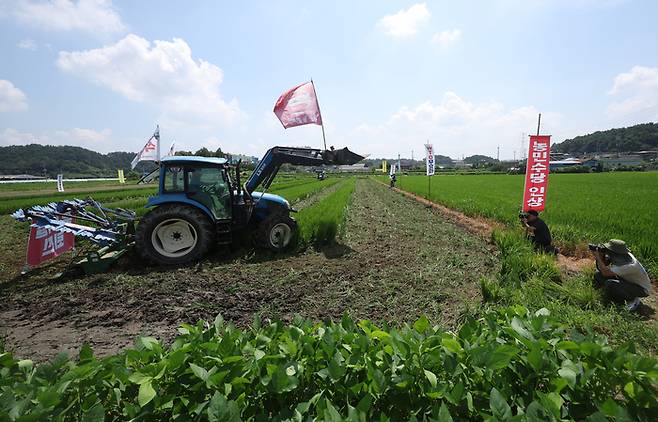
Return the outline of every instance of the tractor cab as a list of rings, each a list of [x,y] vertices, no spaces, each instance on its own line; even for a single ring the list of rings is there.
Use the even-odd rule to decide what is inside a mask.
[[[213,222],[221,220],[231,220],[233,212],[233,199],[231,182],[226,159],[218,158],[183,156],[165,157],[161,162],[159,184],[159,193],[157,197],[149,198],[148,208],[166,203],[177,202],[192,205],[204,212]]]

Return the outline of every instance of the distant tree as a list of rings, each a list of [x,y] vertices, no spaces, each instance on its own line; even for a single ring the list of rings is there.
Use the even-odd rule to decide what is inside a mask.
[[[612,129],[604,131],[600,131],[566,140],[553,146],[553,151],[558,152],[574,154],[594,154],[598,152],[627,152],[645,150],[654,150],[658,149],[658,124],[654,123],[646,123],[624,128]]]
[[[209,151],[206,147],[202,147],[202,148],[198,150],[193,154],[196,156],[208,157],[212,157],[214,156],[213,152]]]

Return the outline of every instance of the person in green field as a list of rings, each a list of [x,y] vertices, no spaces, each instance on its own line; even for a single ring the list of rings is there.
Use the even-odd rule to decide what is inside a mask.
[[[635,311],[642,305],[640,298],[650,296],[652,289],[651,283],[646,270],[630,251],[623,240],[613,239],[601,245],[590,245],[590,249],[596,260],[595,287],[603,288],[606,295],[613,302],[625,305],[628,310]]]
[[[539,217],[539,213],[535,210],[530,210],[525,213],[521,213],[520,218],[523,225],[526,231],[526,235],[532,243],[536,251],[553,254],[557,254],[557,249],[552,244],[552,239],[550,231],[547,224]]]

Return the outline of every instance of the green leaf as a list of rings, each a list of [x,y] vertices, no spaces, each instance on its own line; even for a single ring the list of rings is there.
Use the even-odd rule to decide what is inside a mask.
[[[241,419],[240,410],[236,402],[227,400],[226,397],[219,392],[215,392],[206,411],[207,413],[209,422],[239,422]]]
[[[513,330],[523,337],[527,339],[533,340],[534,338],[530,332],[524,327],[523,323],[518,317],[514,317],[511,322],[511,326]]]
[[[559,342],[556,346],[558,349],[565,350],[577,350],[581,347],[576,343],[572,341],[571,341],[566,340],[568,341],[563,341]]]
[[[452,338],[443,338],[441,341],[443,347],[448,351],[455,354],[460,354],[463,350],[462,346],[460,344],[456,339]]]
[[[97,403],[86,412],[82,416],[82,422],[103,422],[105,419],[105,409],[101,403]]]
[[[413,325],[414,329],[419,333],[423,333],[428,329],[430,325],[428,320],[425,315],[422,315]]]
[[[340,414],[328,399],[325,399],[326,405],[326,410],[324,416],[324,421],[333,422],[342,422],[343,420],[342,416]]]
[[[155,346],[158,346],[159,344],[158,340],[153,337],[138,337],[137,341],[136,341],[138,349],[142,348],[148,350],[153,350]]]
[[[194,364],[195,363],[190,363],[189,365],[192,371],[196,376],[204,381],[204,382],[207,381],[209,375],[207,370]]]
[[[17,364],[19,369],[21,369],[25,371],[29,371],[32,370],[33,366],[33,361],[28,359],[22,359],[24,360],[19,360]]]
[[[540,349],[534,344],[532,348],[527,355],[527,360],[531,367],[536,371],[541,370],[542,364],[542,355]]]
[[[424,370],[425,375],[429,381],[432,387],[436,388],[437,384],[437,379],[436,375],[432,372],[428,370]]]
[[[490,409],[492,412],[493,416],[500,420],[506,420],[512,417],[512,412],[510,407],[505,399],[502,395],[496,388],[492,388],[490,395]]]
[[[577,375],[575,371],[573,369],[569,368],[561,368],[558,372],[558,373],[561,377],[567,381],[568,385],[572,388],[574,388],[576,384],[576,379]]]
[[[79,354],[79,360],[82,362],[86,361],[94,359],[93,358],[93,352],[89,344],[85,343],[81,348]]]
[[[133,383],[138,384],[143,384],[152,380],[152,377],[141,373],[139,372],[135,372],[129,376],[128,380]]]
[[[441,422],[453,422],[453,419],[445,403],[442,403],[440,409],[439,408],[438,421]]]
[[[255,349],[254,352],[254,357],[256,361],[257,361],[263,358],[266,354],[265,352],[259,349]]]
[[[150,379],[149,381],[141,384],[139,389],[138,398],[138,402],[141,408],[146,405],[156,396],[156,392],[152,386]]]

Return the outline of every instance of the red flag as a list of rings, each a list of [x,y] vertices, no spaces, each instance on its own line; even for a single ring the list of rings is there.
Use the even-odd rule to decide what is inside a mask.
[[[273,110],[285,128],[309,124],[313,124],[322,125],[322,120],[313,82],[308,82],[297,86],[285,92],[280,96],[275,105]]]
[[[30,232],[27,249],[27,264],[30,266],[36,266],[48,260],[56,257],[73,248],[75,241],[75,236],[71,233],[65,233],[43,227],[32,226]]]
[[[550,153],[550,135],[531,135],[530,138],[525,181],[523,204],[523,211],[526,212],[530,210],[543,211],[545,207],[549,171]]]

